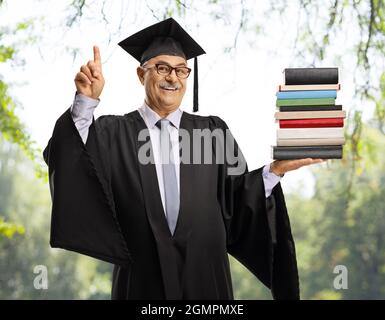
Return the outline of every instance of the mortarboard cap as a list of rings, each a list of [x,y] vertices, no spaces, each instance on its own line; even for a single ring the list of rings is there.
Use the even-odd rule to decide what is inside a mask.
[[[194,68],[193,109],[194,112],[198,111],[198,73],[197,56],[206,53],[195,40],[172,18],[169,18],[165,20],[150,26],[130,36],[119,43],[122,48],[136,59],[141,65],[150,59],[159,55],[169,55],[180,56],[188,60],[194,57]]]

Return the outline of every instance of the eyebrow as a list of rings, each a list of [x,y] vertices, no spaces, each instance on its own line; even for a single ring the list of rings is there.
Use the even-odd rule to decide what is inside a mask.
[[[161,63],[162,64],[166,64],[171,66],[171,64],[165,61],[161,60],[156,62],[157,64]],[[183,62],[180,63],[175,65],[176,66],[187,66],[187,63]]]

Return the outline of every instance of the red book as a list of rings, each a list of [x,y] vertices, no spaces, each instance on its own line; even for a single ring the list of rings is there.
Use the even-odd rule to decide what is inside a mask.
[[[297,119],[279,120],[279,127],[282,128],[311,128],[332,127],[343,127],[344,122],[343,118],[314,118],[310,119]]]

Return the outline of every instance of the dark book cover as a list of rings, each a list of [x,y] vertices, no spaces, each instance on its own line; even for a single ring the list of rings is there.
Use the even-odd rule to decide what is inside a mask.
[[[301,159],[306,158],[329,159],[342,159],[343,155],[343,146],[273,146],[272,150],[273,152],[272,158],[275,160],[280,160]]]
[[[285,85],[299,85],[322,84],[338,84],[338,68],[286,68],[284,71]]]
[[[283,112],[300,111],[323,111],[327,110],[328,111],[334,110],[334,111],[338,110],[342,110],[342,105],[314,105],[310,107],[308,106],[302,106],[298,105],[300,106],[281,106],[279,107],[279,111]]]

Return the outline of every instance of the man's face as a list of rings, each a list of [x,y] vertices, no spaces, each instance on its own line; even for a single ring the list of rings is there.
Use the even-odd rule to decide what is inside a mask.
[[[137,71],[139,79],[145,88],[146,97],[146,101],[151,107],[166,111],[171,111],[177,109],[180,105],[186,90],[186,85],[187,79],[178,78],[174,70],[168,75],[158,74],[154,64],[159,64],[159,63],[168,65],[172,67],[187,67],[187,63],[185,59],[179,56],[159,55],[147,61],[142,67],[138,67]]]

